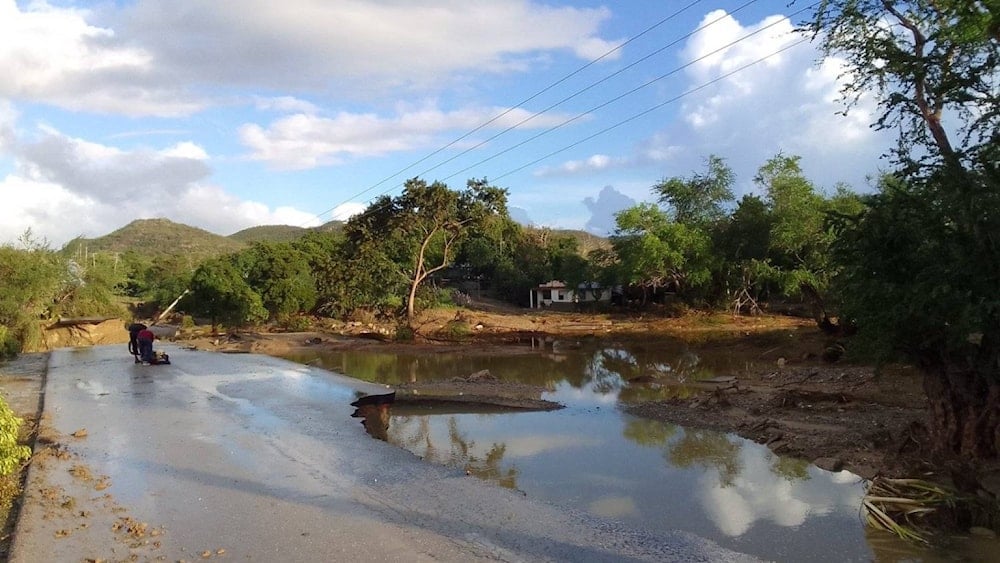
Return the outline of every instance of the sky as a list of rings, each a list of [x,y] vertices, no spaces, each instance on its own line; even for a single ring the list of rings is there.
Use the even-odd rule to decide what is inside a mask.
[[[97,2],[0,0],[0,164],[0,244],[16,242],[26,232],[57,247],[78,236],[99,237],[140,218],[165,218],[225,236],[255,225],[282,224],[307,227],[350,217],[381,195],[398,196],[406,179],[418,177],[462,190],[469,179],[482,178],[508,190],[512,216],[527,224],[610,234],[616,211],[655,198],[650,188],[663,179],[703,172],[708,155],[722,156],[736,173],[735,194],[760,193],[752,180],[757,169],[775,154],[800,155],[802,168],[818,189],[829,192],[840,182],[866,193],[893,141],[870,127],[876,109],[866,98],[845,114],[839,91],[844,72],[837,58],[822,59],[816,45],[793,30],[808,17],[809,3],[801,0],[615,0],[337,0],[110,0]]]

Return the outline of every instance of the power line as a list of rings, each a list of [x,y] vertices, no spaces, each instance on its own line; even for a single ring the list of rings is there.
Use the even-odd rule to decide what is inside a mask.
[[[386,177],[337,205],[314,216],[318,218],[334,210],[339,206],[361,196],[388,181],[451,147],[507,115],[513,111],[604,59],[645,35],[676,17],[683,12],[701,2],[703,0],[695,0],[646,28],[642,31],[545,87],[462,135],[411,164]],[[758,0],[750,0],[733,12],[735,13]],[[541,114],[537,112],[532,118]],[[452,159],[438,165],[443,165]],[[427,173],[423,172],[417,176]]]
[[[770,54],[743,65],[735,69],[663,102],[653,106],[579,140],[518,167],[493,178],[495,180],[511,175],[551,157],[570,149],[648,114],[680,99],[701,90],[735,74],[790,49],[809,41],[809,38],[803,38]]]
[[[730,42],[704,55],[600,104],[565,121],[452,174],[442,179],[447,180],[509,152],[553,131],[563,127],[599,109],[605,107],[703,60],[783,22],[785,20],[779,20]],[[595,138],[678,100],[701,90],[757,64],[808,41],[808,39],[802,39],[765,56],[743,65],[668,100],[664,101],[570,144],[493,178],[495,180],[508,176]],[[813,4],[788,15],[789,18],[810,9],[817,4]],[[686,36],[694,34],[722,18],[702,26]],[[428,170],[432,170],[454,159],[452,158]],[[756,0],[752,0],[739,8],[742,9]]]
[[[657,82],[675,74],[701,61],[769,29],[781,23],[784,20],[777,20],[770,24],[730,42],[687,63],[671,70],[636,87],[574,116],[560,123],[500,151],[452,174],[442,179],[447,180],[523,146],[545,135],[572,123],[594,112],[633,94]],[[791,15],[793,16],[807,9],[803,9]]]
[[[569,95],[509,127],[447,159],[430,168],[426,169],[416,176],[422,176],[481,147],[543,114],[554,108],[619,75],[708,27],[756,2],[758,0],[751,0],[732,12],[723,15],[707,23],[684,35],[615,72]],[[556,127],[560,127],[583,116],[579,114],[577,117]],[[640,89],[666,76],[661,77],[636,89]],[[601,109],[605,104],[593,109]]]

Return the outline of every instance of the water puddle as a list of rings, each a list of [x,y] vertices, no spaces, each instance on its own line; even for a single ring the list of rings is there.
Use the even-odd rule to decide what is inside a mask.
[[[404,448],[429,461],[453,467],[528,495],[642,528],[686,530],[735,550],[778,561],[937,561],[980,560],[996,551],[996,541],[973,541],[943,553],[921,548],[865,527],[858,512],[865,485],[859,477],[847,472],[829,473],[803,461],[777,456],[765,447],[732,435],[683,427],[631,416],[616,408],[620,400],[656,399],[690,393],[698,381],[738,373],[743,367],[726,358],[698,358],[678,341],[654,346],[599,348],[583,346],[545,346],[536,354],[491,357],[448,353],[416,355],[348,351],[315,353],[287,357],[367,381],[390,384],[442,381],[487,369],[500,380],[544,386],[543,399],[567,405],[565,409],[542,412],[515,412],[496,406],[461,403],[414,403],[373,399],[355,404],[370,434]],[[652,370],[676,385],[637,385]]]

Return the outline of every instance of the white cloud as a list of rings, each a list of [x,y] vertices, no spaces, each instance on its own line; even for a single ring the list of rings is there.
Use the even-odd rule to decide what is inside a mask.
[[[0,179],[0,200],[5,201],[0,211],[0,242],[12,242],[30,226],[35,234],[59,246],[75,236],[101,236],[138,218],[164,217],[221,234],[228,234],[255,225],[268,224],[317,225],[319,221],[313,214],[288,207],[270,208],[262,203],[244,200],[208,183],[210,172],[207,151],[193,142],[183,142],[161,149],[146,148],[125,150],[67,136],[49,127],[42,127],[38,139],[25,142],[12,135],[5,148],[14,158],[16,172]],[[0,120],[0,131],[6,126]]]
[[[154,76],[153,56],[143,48],[131,46],[117,38],[114,30],[88,23],[91,12],[82,9],[53,7],[43,1],[29,3],[23,11],[14,0],[0,0],[0,67],[5,68],[5,79],[0,82],[0,97],[40,101],[71,109],[130,115],[181,115],[197,110],[202,104],[180,91],[162,76]]]
[[[559,165],[551,167],[543,167],[533,172],[534,176],[544,177],[548,176],[581,175],[596,173],[605,171],[616,168],[620,168],[628,166],[632,163],[631,159],[620,157],[614,157],[604,154],[594,154],[584,159],[567,161]]]
[[[416,0],[410,2],[294,0],[277,3],[266,0],[139,0],[127,4],[97,3],[90,9],[56,6],[41,0],[20,5],[14,0],[0,0],[0,65],[6,72],[0,87],[0,97],[46,103],[73,110],[125,115],[183,116],[208,107],[207,92],[217,95],[220,87],[251,86],[273,91],[313,92],[360,99],[401,87],[438,90],[482,74],[521,71],[545,61],[544,53],[562,50],[587,60],[612,48],[616,43],[598,36],[598,27],[612,15],[607,8],[556,7],[527,0],[498,0],[491,2]],[[311,104],[291,96],[280,96],[265,104],[270,110],[312,112]]]
[[[548,175],[593,172],[615,165],[620,168],[656,166],[661,176],[687,175],[694,170],[702,170],[706,156],[713,154],[724,157],[737,174],[737,192],[749,191],[757,167],[779,152],[801,156],[805,175],[820,187],[829,188],[841,180],[862,191],[867,188],[866,177],[877,171],[880,156],[892,143],[890,132],[878,132],[869,127],[876,114],[875,101],[863,97],[845,118],[839,92],[845,79],[842,62],[834,57],[823,60],[817,48],[808,42],[794,45],[805,37],[794,32],[794,26],[785,16],[771,16],[747,26],[721,10],[706,14],[701,24],[720,20],[692,36],[684,47],[680,64],[692,63],[685,68],[686,90],[720,80],[680,100],[679,118],[648,138],[638,141],[628,155],[598,155],[540,170],[535,174]],[[762,58],[761,62],[722,79],[726,74]]]
[[[452,140],[440,137],[450,131],[468,131],[496,117],[489,129],[550,127],[566,120],[566,116],[558,114],[546,114],[535,117],[532,113],[520,108],[467,108],[446,112],[433,107],[413,108],[403,106],[395,116],[386,117],[371,113],[340,113],[333,118],[302,113],[286,116],[274,121],[265,128],[255,124],[245,124],[239,128],[240,141],[251,150],[250,159],[264,161],[277,168],[288,169],[304,169],[341,163],[348,157],[367,157],[428,147],[435,147]],[[466,141],[466,147],[474,141]]]
[[[362,212],[367,208],[367,205],[359,202],[347,202],[336,206],[330,214],[330,219],[332,220],[345,221]]]
[[[278,85],[286,89],[315,89],[346,88],[354,92],[380,86],[407,84],[433,85],[444,75],[465,72],[502,72],[514,69],[544,50],[566,50],[588,59],[612,48],[615,43],[598,37],[597,28],[611,15],[607,8],[555,7],[527,0],[497,0],[489,2],[470,2],[458,0],[414,0],[406,2],[359,0],[289,0],[279,3],[268,0],[141,0],[107,19],[116,30],[143,45],[174,73],[186,76],[188,80],[247,85]]]
[[[318,112],[319,108],[310,102],[291,96],[279,96],[277,97],[254,97],[255,107],[260,110],[284,113],[297,113],[314,114]]]

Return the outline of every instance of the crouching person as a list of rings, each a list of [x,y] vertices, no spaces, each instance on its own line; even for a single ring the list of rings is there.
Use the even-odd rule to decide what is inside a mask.
[[[145,328],[137,333],[137,337],[139,356],[141,361],[146,364],[154,363],[155,356],[153,350],[153,342],[155,338],[154,333],[147,328]]]

